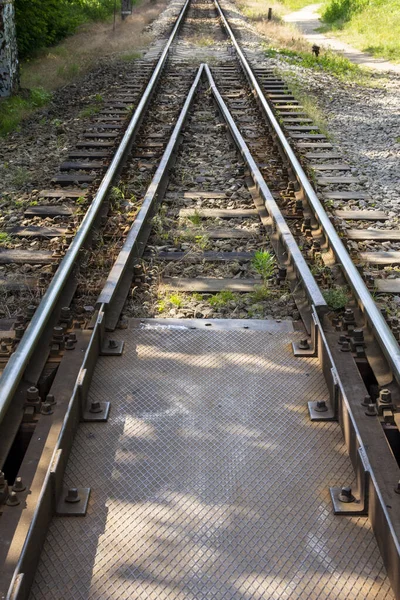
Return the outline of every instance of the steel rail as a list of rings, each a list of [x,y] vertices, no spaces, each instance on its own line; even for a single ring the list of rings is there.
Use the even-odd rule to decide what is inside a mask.
[[[279,232],[283,243],[292,258],[297,271],[304,285],[305,291],[311,304],[317,309],[327,309],[327,304],[299,248],[287,223],[269,189],[250,151],[216,85],[208,65],[205,65],[205,70],[212,92],[239,150],[248,166],[251,172],[252,177],[258,188],[259,193],[263,199],[268,212]]]
[[[190,0],[186,0],[144,93],[132,117],[110,165],[107,170],[101,182],[98,190],[73,240],[61,262],[24,335],[18,345],[17,349],[10,358],[0,379],[0,423],[2,422],[26,368],[60,296],[65,284],[75,265],[80,251],[92,228],[117,173],[123,162],[125,155],[129,148],[132,138],[140,124],[143,114],[165,64],[172,43],[187,11]]]
[[[331,246],[341,266],[348,282],[356,295],[360,308],[364,312],[383,351],[397,381],[400,385],[400,349],[399,345],[374,301],[359,272],[354,264],[308,179],[294,152],[284,134],[256,79],[250,66],[236,39],[220,5],[218,0],[213,1],[223,24],[234,46],[246,75],[257,96],[268,119],[276,134],[282,148],[291,165],[298,181],[304,191],[305,195]]]
[[[171,159],[172,155],[176,148],[177,142],[185,122],[196,91],[198,87],[203,71],[205,65],[201,63],[176,123],[158,167],[147,190],[140,209],[127,235],[122,248],[109,274],[97,301],[96,305],[105,307],[111,303],[118,289],[119,284],[128,266],[129,260],[135,250],[139,255],[139,237],[148,222],[149,215]]]

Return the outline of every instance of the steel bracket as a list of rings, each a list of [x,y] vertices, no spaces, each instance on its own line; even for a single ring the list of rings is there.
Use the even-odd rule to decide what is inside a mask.
[[[343,489],[339,487],[330,487],[330,494],[334,512],[335,515],[352,516],[356,515],[361,516],[368,516],[369,500],[369,492],[370,472],[364,467],[367,460],[363,450],[360,446],[358,450],[357,473],[357,492],[351,494],[354,499],[349,502],[342,502],[339,497]]]
[[[311,340],[307,348],[301,348],[299,342],[292,342],[293,353],[295,357],[316,357],[318,354],[318,324],[315,314],[313,310],[311,317]]]
[[[331,376],[332,384],[330,387],[330,403],[326,405],[326,410],[321,410],[317,401],[309,402],[308,403],[309,416],[311,421],[338,421],[339,386],[336,369],[332,366],[331,371]]]

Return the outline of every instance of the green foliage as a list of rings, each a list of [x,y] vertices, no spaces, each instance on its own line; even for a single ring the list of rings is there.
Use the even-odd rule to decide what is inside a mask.
[[[340,21],[344,22],[350,20],[353,15],[363,10],[368,5],[370,0],[330,0],[327,5],[323,13],[323,19],[329,22]]]
[[[255,285],[254,290],[250,295],[250,296],[254,302],[261,302],[267,300],[271,295],[271,289],[264,285],[259,285],[261,286],[256,286]]]
[[[177,293],[173,294],[171,294],[167,299],[168,302],[178,308],[180,308],[182,307],[184,303],[184,298],[183,300],[182,296]]]
[[[362,50],[387,59],[400,61],[400,0],[327,0],[322,16],[323,21],[327,24],[326,30],[342,30],[344,39]]]
[[[274,272],[276,264],[274,256],[270,252],[266,251],[257,251],[254,256],[252,260],[252,265],[256,272],[261,275],[264,283],[270,278],[271,278]]]
[[[321,54],[317,57],[311,52],[295,51],[283,48],[278,50],[273,48],[266,48],[266,55],[270,57],[277,57],[281,58],[287,62],[292,64],[296,64],[302,67],[321,71],[325,71],[341,79],[358,81],[361,82],[369,78],[368,72],[339,54],[332,51],[323,50]]]
[[[114,11],[114,0],[16,0],[15,5],[18,46],[20,57],[25,58],[32,55],[36,51],[41,48],[55,44],[64,37],[73,33],[78,26],[88,20],[99,20],[104,19]]]
[[[12,240],[11,236],[5,232],[0,232],[0,246],[4,246],[6,244],[10,243]]]
[[[52,95],[41,88],[35,88],[30,90],[28,97],[20,95],[14,96],[1,101],[0,120],[0,136],[6,135],[17,128],[22,119],[29,115],[35,109],[43,106],[50,101]]]
[[[234,293],[232,291],[226,290],[227,291],[222,291],[212,296],[208,299],[209,304],[214,307],[221,307],[226,306],[229,302],[234,301],[235,301],[236,297]]]
[[[350,295],[347,286],[338,286],[323,291],[324,298],[328,305],[331,309],[336,310],[343,309],[348,303],[350,299]]]

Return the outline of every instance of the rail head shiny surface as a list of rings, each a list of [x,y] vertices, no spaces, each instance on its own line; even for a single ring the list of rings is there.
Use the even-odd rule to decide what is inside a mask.
[[[110,165],[107,170],[73,240],[61,262],[29,325],[16,350],[10,358],[0,379],[0,424],[4,418],[10,403],[23,376],[24,372],[46,326],[68,279],[78,259],[78,255],[93,226],[120,166],[128,149],[133,135],[139,125],[145,109],[165,64],[169,51],[190,4],[190,0],[186,0],[143,95],[131,119]]]
[[[400,347],[372,297],[369,291],[329,218],[280,126],[259,85],[247,60],[238,43],[218,1],[214,0],[215,7],[238,55],[239,59],[251,85],[255,91],[265,113],[278,138],[279,142],[289,161],[297,179],[303,190],[339,262],[348,282],[355,294],[361,309],[365,314],[398,383],[400,384]]]
[[[215,83],[209,66],[205,64],[205,72],[213,94],[225,120],[238,147],[251,172],[254,181],[265,203],[266,208],[273,220],[279,232],[281,238],[288,252],[292,258],[299,276],[302,281],[310,303],[317,309],[327,308],[327,304],[291,232],[289,227],[269,189],[254,159]]]

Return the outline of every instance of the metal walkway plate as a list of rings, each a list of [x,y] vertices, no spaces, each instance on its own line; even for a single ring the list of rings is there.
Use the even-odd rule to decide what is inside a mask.
[[[329,486],[352,483],[353,473],[337,423],[310,423],[306,401],[327,399],[326,387],[316,358],[294,358],[290,347],[301,335],[275,326],[269,331],[155,326],[124,330],[116,334],[127,343],[122,358],[100,357],[90,392],[92,400],[111,400],[112,406],[108,424],[81,423],[67,467],[66,485],[92,487],[87,517],[83,518],[53,518],[31,594],[34,600],[119,599],[174,600],[357,599],[394,598],[367,517],[334,517],[329,496]]]

